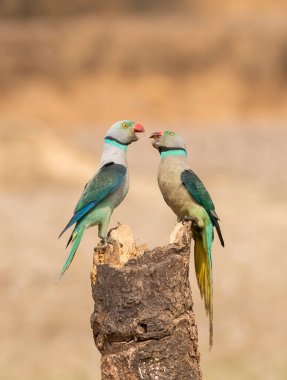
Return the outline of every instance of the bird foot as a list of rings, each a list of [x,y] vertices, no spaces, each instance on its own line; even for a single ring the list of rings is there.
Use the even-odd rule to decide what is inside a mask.
[[[101,239],[100,243],[94,248],[94,250],[95,252],[100,251],[101,251],[105,250],[108,246],[108,240],[106,239]]]
[[[189,216],[185,216],[187,217],[184,217],[183,221],[186,222],[191,222],[192,224],[192,229],[196,231],[199,231],[200,229],[198,222],[198,219],[195,217]]]
[[[108,244],[108,240],[106,239],[101,239],[100,243],[100,247],[103,249],[107,248]]]

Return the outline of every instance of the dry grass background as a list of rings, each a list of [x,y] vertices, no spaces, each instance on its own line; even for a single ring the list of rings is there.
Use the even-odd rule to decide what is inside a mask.
[[[58,241],[57,236],[69,217],[85,183],[95,172],[101,152],[103,136],[108,126],[116,120],[128,117],[143,123],[148,133],[129,149],[130,192],[125,202],[113,213],[112,226],[118,221],[132,225],[136,237],[151,246],[167,243],[175,218],[162,199],[156,184],[158,157],[147,138],[149,131],[170,128],[181,132],[187,143],[191,167],[196,170],[211,192],[221,218],[227,248],[222,249],[216,240],[214,248],[215,316],[215,346],[208,352],[208,325],[194,278],[193,262],[191,265],[191,278],[199,328],[204,378],[215,380],[229,379],[282,380],[287,378],[286,349],[287,345],[286,272],[286,190],[287,49],[286,2],[216,2],[179,2],[178,8],[168,1],[164,13],[150,1],[144,10],[141,2],[121,1],[116,9],[113,1],[107,1],[107,10],[99,7],[100,2],[76,1],[52,3],[14,0],[1,2],[0,45],[0,136],[1,252],[0,275],[1,302],[0,337],[0,380],[100,379],[99,356],[94,346],[88,320],[93,308],[89,279],[93,248],[98,241],[95,228],[87,231],[72,267],[58,286],[53,285],[67,253],[64,249],[65,239]]]

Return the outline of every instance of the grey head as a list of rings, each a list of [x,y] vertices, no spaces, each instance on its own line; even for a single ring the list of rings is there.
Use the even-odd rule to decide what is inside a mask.
[[[168,130],[167,131],[153,132],[149,138],[153,138],[153,142],[152,144],[154,148],[158,149],[160,153],[164,151],[171,150],[176,150],[178,149],[186,151],[186,147],[184,141],[180,135],[175,132]]]
[[[138,136],[135,134],[144,132],[144,129],[142,125],[130,120],[123,120],[115,123],[111,126],[106,135],[105,138],[123,145],[128,145],[138,140]]]

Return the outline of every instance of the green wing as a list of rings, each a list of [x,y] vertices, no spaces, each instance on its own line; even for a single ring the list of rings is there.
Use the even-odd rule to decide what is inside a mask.
[[[224,246],[224,242],[218,222],[219,218],[216,213],[214,204],[209,194],[201,180],[198,177],[192,170],[184,170],[181,175],[181,181],[195,201],[203,207],[207,212],[213,224],[216,228],[219,238],[221,242],[222,246]]]
[[[111,162],[103,166],[95,176],[87,183],[85,187],[82,195],[77,204],[75,208],[73,217],[71,219],[60,235],[59,237],[70,227],[81,219],[93,208],[98,204],[110,194],[114,192],[120,185],[123,181],[126,175],[127,170],[125,166]]]
[[[86,206],[91,202],[97,200],[101,201],[109,194],[115,190],[122,182],[126,174],[127,170],[125,166],[111,162],[103,166],[99,171],[86,185],[84,189],[83,193],[76,206],[74,212],[77,212]]]

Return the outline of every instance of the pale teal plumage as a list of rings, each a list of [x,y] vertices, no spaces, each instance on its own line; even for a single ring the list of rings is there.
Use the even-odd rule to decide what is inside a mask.
[[[169,156],[182,156],[186,157],[187,155],[188,154],[184,151],[180,150],[174,150],[170,151],[162,152],[160,154],[161,158],[163,158]]]
[[[104,142],[120,149],[121,150],[126,151],[128,147],[127,145],[123,145],[116,141],[111,140],[107,139],[105,139]]]

